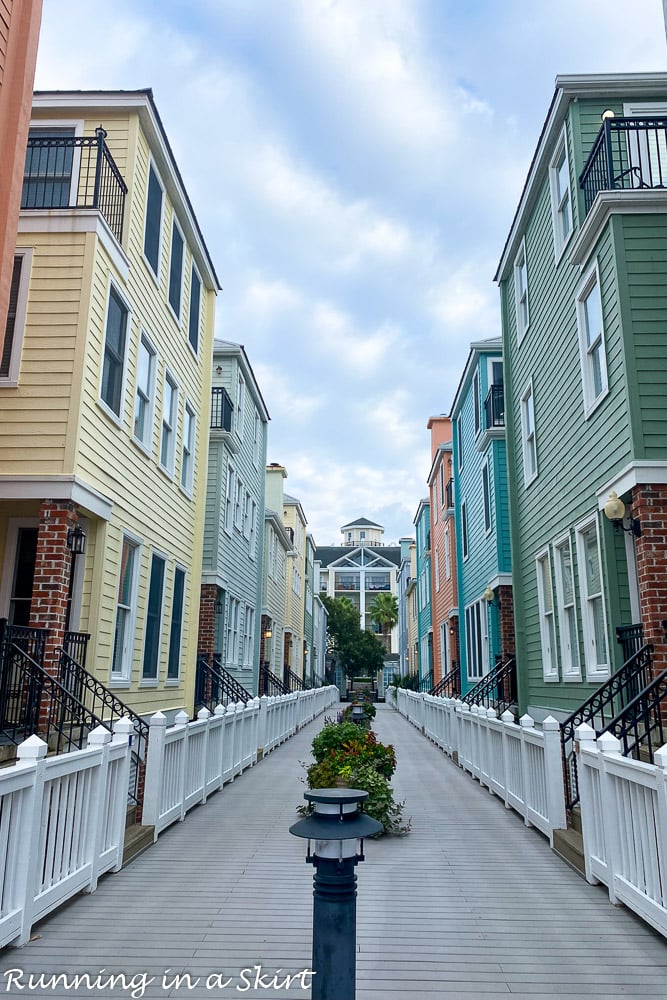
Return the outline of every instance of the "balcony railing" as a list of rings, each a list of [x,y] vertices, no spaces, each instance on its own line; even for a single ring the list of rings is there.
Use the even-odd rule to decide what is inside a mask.
[[[232,422],[233,405],[229,395],[224,387],[213,387],[212,391],[210,429],[231,432]]]
[[[580,185],[584,192],[585,210],[588,213],[598,192],[604,190],[652,189],[667,187],[667,117],[613,117],[605,119],[580,177]]]
[[[447,483],[445,488],[446,506],[447,509],[454,509],[454,483],[453,478],[450,478]]]
[[[100,211],[118,242],[122,239],[125,197],[128,189],[106,145],[106,131],[100,126],[93,137],[65,136],[32,137],[28,139],[22,192],[21,209],[38,210],[63,208],[78,209],[95,209]]]
[[[486,429],[497,428],[501,428],[505,426],[504,388],[502,385],[492,385],[489,390],[484,403],[485,419],[485,425]]]

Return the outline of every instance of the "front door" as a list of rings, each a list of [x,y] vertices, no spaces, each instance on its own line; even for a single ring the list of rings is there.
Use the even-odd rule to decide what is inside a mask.
[[[21,526],[16,529],[16,543],[7,617],[10,624],[27,627],[29,625],[36,557],[38,528],[34,526]]]

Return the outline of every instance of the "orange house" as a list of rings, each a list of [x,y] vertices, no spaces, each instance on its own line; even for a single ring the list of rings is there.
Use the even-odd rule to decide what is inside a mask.
[[[458,618],[455,555],[455,525],[453,495],[452,450],[451,420],[445,415],[430,417],[427,426],[431,433],[431,452],[432,462],[428,480],[430,501],[431,543],[433,655],[433,674],[435,686],[441,685],[437,693],[450,696],[459,693],[458,660]]]
[[[0,0],[0,148],[2,156],[0,160],[0,332],[5,329],[9,305],[28,132],[32,108],[32,97],[42,5],[42,0]]]

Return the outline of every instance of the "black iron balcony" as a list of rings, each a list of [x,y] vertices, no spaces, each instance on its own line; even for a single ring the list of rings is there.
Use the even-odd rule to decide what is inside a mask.
[[[605,190],[658,189],[667,187],[667,117],[606,117],[579,180],[584,193],[585,209],[588,213],[598,192]]]
[[[447,509],[454,509],[454,483],[453,478],[450,478],[447,483],[445,488],[446,506]]]
[[[76,209],[96,209],[101,213],[118,241],[122,239],[125,197],[128,189],[106,145],[106,131],[100,126],[93,137],[73,136],[58,136],[32,137],[28,139],[22,192],[21,209],[38,210],[63,208]]]
[[[485,425],[486,429],[497,428],[505,427],[504,389],[503,385],[492,385],[489,390],[484,403],[485,419]]]
[[[233,405],[229,395],[224,387],[212,387],[212,401],[211,410],[210,429],[231,432],[232,422]]]

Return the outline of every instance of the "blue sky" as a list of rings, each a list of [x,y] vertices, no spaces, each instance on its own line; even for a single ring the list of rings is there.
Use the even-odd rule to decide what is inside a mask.
[[[270,412],[268,459],[287,466],[286,491],[300,498],[317,544],[338,543],[340,525],[362,515],[384,524],[386,542],[409,533],[430,465],[427,418],[449,411],[470,341],[500,335],[498,293],[492,280],[558,73],[667,71],[667,50],[661,0],[449,0],[106,0],[45,0],[35,87],[43,89],[130,89],[151,87],[223,287],[217,303],[216,336],[245,344]]]

